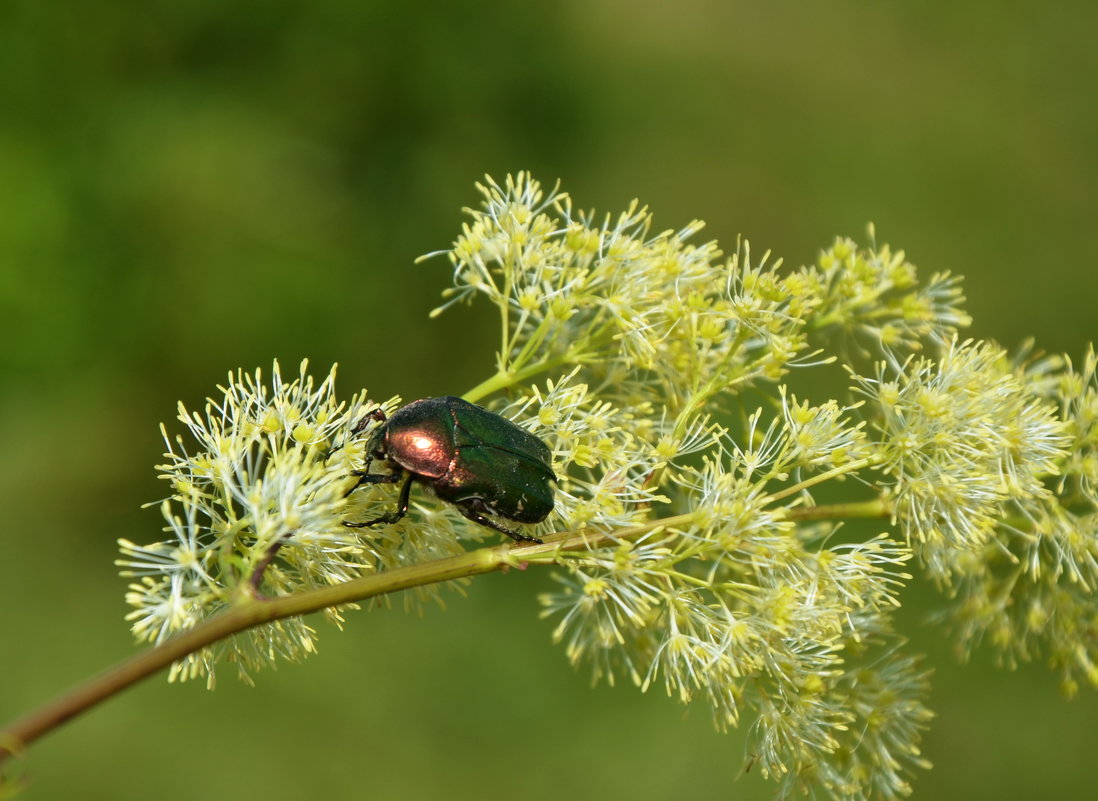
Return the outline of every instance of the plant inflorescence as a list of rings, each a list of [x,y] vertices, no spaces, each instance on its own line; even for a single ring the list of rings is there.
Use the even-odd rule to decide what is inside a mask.
[[[525,563],[554,565],[558,585],[539,600],[568,658],[607,682],[625,681],[708,707],[718,728],[750,723],[752,757],[784,794],[803,789],[830,798],[890,798],[909,794],[912,768],[927,767],[918,745],[929,720],[927,671],[894,628],[893,615],[913,571],[925,571],[943,590],[940,614],[965,652],[984,641],[1008,662],[1046,656],[1070,693],[1082,682],[1097,685],[1098,360],[1009,355],[995,344],[960,338],[967,321],[958,279],[943,273],[922,280],[900,250],[838,238],[810,265],[791,270],[739,241],[730,256],[698,238],[701,222],[662,232],[636,202],[616,217],[578,211],[565,194],[521,174],[479,186],[483,201],[443,256],[454,273],[444,306],[482,298],[498,310],[500,344],[490,376],[464,395],[523,425],[550,445],[557,482],[553,515],[527,530],[546,543],[516,549]],[[394,485],[375,485],[352,492],[375,421],[401,404],[399,398],[335,397],[334,369],[318,384],[306,370],[287,378],[276,364],[271,374],[235,372],[202,412],[179,408],[184,432],[167,440],[165,539],[149,545],[121,542],[133,631],[142,640],[158,644],[234,607],[453,557],[497,537],[445,504],[426,500],[395,525],[351,528],[393,506]],[[212,685],[218,664],[228,662],[245,678],[273,660],[298,658],[315,650],[315,631],[299,617],[286,617],[207,644],[174,663],[171,678],[204,677]],[[845,399],[800,398],[787,384],[792,372],[845,369],[854,389]],[[407,585],[406,604],[427,603],[438,591],[438,577]],[[877,533],[853,542],[839,527],[851,517],[878,521]],[[348,606],[326,609],[337,625]]]

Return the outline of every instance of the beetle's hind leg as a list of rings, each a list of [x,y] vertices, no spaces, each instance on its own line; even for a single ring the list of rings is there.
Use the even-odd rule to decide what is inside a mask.
[[[498,524],[469,505],[458,503],[455,505],[464,517],[483,526],[491,528],[506,535],[519,544],[526,543],[535,543],[540,544],[544,541],[538,538],[519,532],[508,529]]]
[[[408,475],[405,480],[400,492],[397,509],[391,512],[371,520],[360,522],[343,522],[344,527],[359,528],[377,525],[395,523],[404,517],[408,512],[410,500],[410,490],[413,476]],[[358,484],[350,491],[353,491],[363,484],[395,483],[403,477],[401,473],[385,474],[370,474],[366,473],[360,475]]]

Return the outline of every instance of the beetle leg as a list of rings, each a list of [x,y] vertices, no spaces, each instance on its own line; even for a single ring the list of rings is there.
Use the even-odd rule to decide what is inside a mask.
[[[375,474],[364,471],[355,471],[350,474],[358,477],[358,482],[345,494],[349,495],[356,490],[365,484],[398,483],[403,477],[403,473]]]
[[[396,510],[369,521],[357,522],[343,522],[344,526],[354,528],[368,527],[381,524],[392,524],[403,518],[408,512],[410,501],[410,490],[413,477],[408,475],[401,489]],[[363,483],[394,483],[402,478],[402,474],[397,473],[393,474],[366,474],[361,476],[359,486]]]
[[[469,506],[464,504],[455,504],[464,517],[483,526],[488,527],[507,535],[517,543],[543,543],[541,539],[519,532],[508,529],[496,523],[492,520]]]
[[[407,514],[409,507],[410,490],[413,478],[412,474],[408,476],[401,490],[398,501],[398,506],[395,519],[398,520]]]

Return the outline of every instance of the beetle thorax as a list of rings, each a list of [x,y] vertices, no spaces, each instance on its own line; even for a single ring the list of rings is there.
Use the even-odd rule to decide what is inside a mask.
[[[387,459],[409,472],[421,476],[432,478],[440,478],[448,473],[455,455],[451,438],[448,432],[427,424],[398,428],[390,427],[386,432],[385,439]]]

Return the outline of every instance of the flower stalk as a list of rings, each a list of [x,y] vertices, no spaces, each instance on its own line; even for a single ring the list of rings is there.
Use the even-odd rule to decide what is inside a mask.
[[[482,548],[454,556],[395,569],[330,586],[274,598],[241,593],[240,600],[230,608],[114,666],[0,728],[0,765],[24,752],[35,741],[88,710],[184,658],[229,637],[267,623],[349,605],[409,589],[444,583],[511,568],[525,570],[528,566],[560,563],[564,551],[576,555],[608,544],[619,545],[659,529],[688,525],[694,515],[685,514],[610,532],[563,532],[546,538],[543,543],[505,544]],[[814,517],[871,516],[869,506],[845,505],[813,508]]]
[[[404,567],[326,587],[319,588],[276,598],[243,597],[231,607],[131,657],[24,716],[4,726],[0,733],[0,764],[18,754],[39,738],[87,710],[184,658],[225,639],[266,623],[310,614],[411,588],[479,575],[514,563],[520,549],[498,546],[469,552],[462,555]]]

